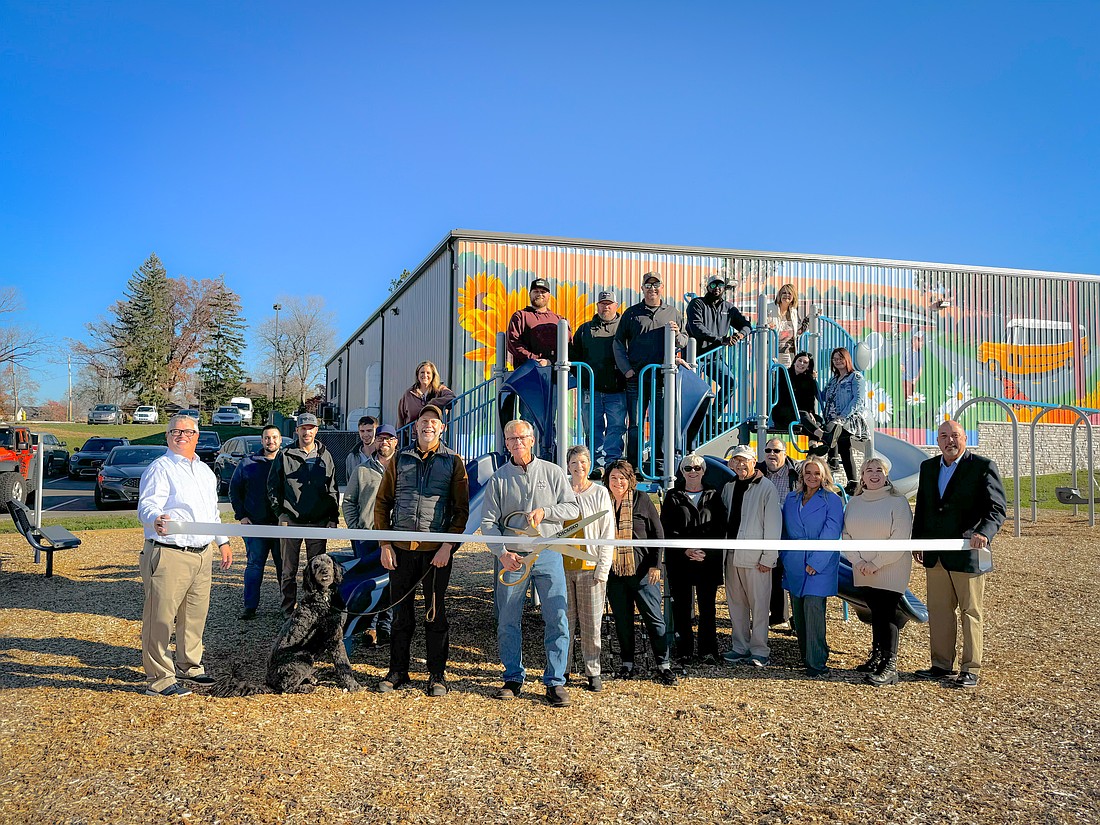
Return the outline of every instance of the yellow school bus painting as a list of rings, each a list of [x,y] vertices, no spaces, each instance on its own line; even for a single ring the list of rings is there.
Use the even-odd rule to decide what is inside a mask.
[[[1004,343],[982,342],[978,349],[978,360],[996,376],[1022,376],[1051,372],[1071,365],[1075,357],[1084,357],[1088,352],[1088,338],[1082,325],[1075,326],[1066,322],[1024,318],[1008,321]]]

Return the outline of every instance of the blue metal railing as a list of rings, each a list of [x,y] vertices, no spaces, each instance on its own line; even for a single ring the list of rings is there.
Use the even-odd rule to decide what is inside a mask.
[[[494,451],[496,440],[496,396],[495,381],[488,380],[457,396],[445,412],[447,416],[447,426],[441,441],[466,459],[471,459]],[[415,441],[415,421],[398,430],[399,446],[405,449]]]
[[[570,370],[571,376],[575,378],[576,388],[572,393],[573,414],[570,426],[570,439],[573,444],[584,443],[594,463],[598,446],[595,439],[595,406],[594,401],[595,385],[594,372],[589,364],[580,361],[571,363]]]

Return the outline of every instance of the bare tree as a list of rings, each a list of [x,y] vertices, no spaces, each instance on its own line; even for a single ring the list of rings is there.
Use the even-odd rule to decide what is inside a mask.
[[[260,353],[258,374],[274,376],[282,397],[292,394],[298,395],[301,405],[313,393],[311,388],[325,380],[324,364],[334,345],[335,335],[335,315],[326,309],[324,299],[318,296],[296,297],[280,297],[282,308],[279,316],[277,339],[274,314],[256,327],[256,335]]]
[[[37,355],[47,347],[49,339],[34,328],[12,322],[12,317],[24,309],[17,289],[13,287],[0,287],[0,366],[11,363],[23,365],[29,358]]]

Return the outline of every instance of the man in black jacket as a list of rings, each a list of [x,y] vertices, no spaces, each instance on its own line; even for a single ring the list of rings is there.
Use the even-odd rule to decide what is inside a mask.
[[[915,554],[926,568],[931,658],[931,668],[915,673],[922,678],[950,680],[951,687],[976,688],[982,661],[984,574],[993,568],[990,543],[1006,518],[1006,500],[1003,485],[995,462],[966,451],[966,432],[958,422],[947,420],[938,429],[938,443],[942,456],[921,462],[912,535],[914,539],[969,538],[969,549],[952,552]],[[955,676],[957,623],[956,609],[961,617],[962,637],[961,668]]]
[[[601,291],[598,296],[597,313],[592,319],[579,327],[572,340],[570,360],[587,363],[593,370],[594,386],[591,398],[594,424],[593,442],[595,449],[593,477],[602,478],[606,466],[622,457],[627,420],[626,379],[615,363],[614,348],[615,337],[619,324],[618,303],[612,291]]]
[[[641,468],[641,458],[644,452],[640,443],[640,435],[644,422],[637,413],[641,393],[643,408],[649,405],[649,379],[644,380],[644,385],[640,390],[639,383],[640,373],[646,366],[665,363],[664,330],[667,326],[674,331],[676,348],[683,348],[687,343],[687,336],[682,332],[683,320],[679,311],[663,301],[663,283],[658,272],[647,272],[643,277],[643,301],[633,305],[624,312],[616,332],[614,350],[616,364],[625,377],[629,419],[628,448],[631,452],[631,462],[637,468]],[[650,436],[654,442],[658,476],[663,473],[664,417],[663,384],[658,374],[654,402],[656,412],[653,431]]]
[[[318,423],[316,415],[304,413],[298,416],[297,444],[284,450],[272,464],[267,483],[268,498],[280,525],[335,528],[338,524],[339,512],[334,461],[331,454],[316,438]],[[283,610],[288,618],[295,609],[297,591],[297,576],[303,539],[281,539]],[[305,539],[307,561],[326,552],[327,539]]]
[[[701,356],[723,347],[735,345],[751,332],[751,324],[734,304],[725,299],[726,290],[736,285],[736,280],[728,284],[722,276],[716,274],[709,277],[706,295],[694,298],[688,305],[686,330],[688,335],[697,341],[697,354]],[[716,390],[715,405],[724,412],[729,402],[734,396],[733,389],[736,378],[724,354],[719,353],[707,361],[702,371],[714,383]]]
[[[262,453],[244,456],[235,469],[229,487],[229,496],[235,518],[243,525],[272,525],[278,522],[267,495],[267,481],[273,461],[277,458],[281,444],[281,434],[277,426],[269,424],[263,428],[261,437]],[[282,558],[279,538],[244,537],[247,556],[247,565],[244,572],[243,609],[240,620],[253,620],[256,616],[266,560],[270,552],[281,587],[282,573]]]

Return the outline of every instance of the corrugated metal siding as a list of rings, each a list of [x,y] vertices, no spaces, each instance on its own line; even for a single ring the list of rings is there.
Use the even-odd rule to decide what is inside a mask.
[[[495,359],[495,333],[504,330],[512,313],[527,304],[527,285],[535,276],[549,279],[555,297],[552,307],[575,323],[591,318],[599,289],[616,290],[623,307],[641,300],[640,279],[646,271],[662,272],[666,297],[684,311],[683,293],[701,291],[709,273],[731,270],[740,280],[734,301],[755,321],[755,296],[762,291],[771,297],[783,283],[794,283],[805,306],[816,302],[869,351],[870,365],[866,371],[872,413],[879,428],[917,444],[929,443],[938,424],[966,399],[982,394],[1018,399],[1022,421],[1037,413],[1026,401],[1100,408],[1100,361],[1094,352],[1100,331],[1100,278],[991,272],[831,260],[782,259],[774,256],[683,254],[660,250],[602,249],[580,246],[461,239],[457,244],[459,286],[452,387],[466,390],[485,378]],[[1011,320],[1060,322],[1084,329],[1084,335],[1071,335],[1074,358],[1054,354],[1042,369],[1017,361],[994,370],[978,360],[980,344],[1004,344]],[[992,405],[965,413],[963,423],[976,439],[977,420],[1002,420],[1004,414]],[[902,365],[908,361],[911,374],[919,366],[913,393],[907,395]],[[440,305],[424,306],[434,326]],[[913,345],[917,329],[924,333],[919,353]],[[827,378],[828,364],[818,364],[822,383]],[[441,285],[431,288],[438,297],[446,293]]]
[[[416,365],[423,360],[430,360],[438,366],[444,384],[453,387],[456,382],[449,365],[451,333],[456,322],[451,293],[451,264],[449,250],[444,247],[438,256],[400,296],[392,306],[400,311],[396,316],[389,310],[384,316],[382,399],[383,421],[396,423],[397,406],[402,395],[413,382]]]

